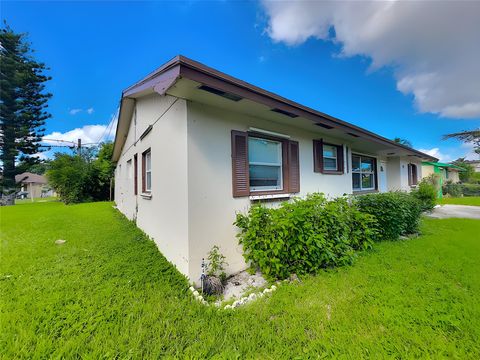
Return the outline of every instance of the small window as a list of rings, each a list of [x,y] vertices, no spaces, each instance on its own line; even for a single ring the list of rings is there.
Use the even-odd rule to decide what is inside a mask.
[[[418,177],[417,166],[414,164],[408,164],[408,182],[409,186],[413,186],[417,185],[418,181]]]
[[[324,170],[328,170],[337,171],[338,169],[338,163],[337,148],[336,146],[328,145],[325,144],[323,147],[323,165]]]
[[[151,176],[151,153],[150,149],[148,150],[142,154],[143,171],[142,182],[142,191],[145,192],[151,192],[151,187],[152,181]]]
[[[336,174],[340,175],[344,173],[344,150],[343,145],[339,145],[324,143],[322,139],[318,140],[313,140],[314,171],[326,174]]]
[[[282,142],[256,137],[248,137],[249,178],[250,191],[254,191],[282,190]]]
[[[352,185],[354,191],[359,191],[374,190],[376,185],[375,184],[375,179],[376,169],[375,164],[376,162],[374,158],[364,156],[356,155],[352,155]]]

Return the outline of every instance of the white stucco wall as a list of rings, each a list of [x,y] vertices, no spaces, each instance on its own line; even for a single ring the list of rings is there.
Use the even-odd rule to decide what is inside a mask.
[[[300,196],[315,192],[321,192],[333,196],[340,196],[346,193],[352,193],[351,173],[340,175],[326,175],[313,172],[313,139],[323,137],[326,142],[341,143],[343,142],[323,135],[311,133],[294,127],[286,126],[262,119],[251,117],[196,103],[188,102],[188,161],[190,265],[189,272],[191,280],[197,281],[201,273],[201,262],[213,245],[219,245],[229,264],[228,273],[234,273],[246,268],[243,258],[241,248],[236,238],[237,230],[233,224],[236,212],[247,210],[251,203],[248,197],[233,198],[232,193],[231,152],[231,130],[247,131],[249,127],[253,127],[289,135],[291,139],[299,142],[300,152]]]
[[[246,268],[241,248],[236,237],[237,229],[233,224],[237,211],[245,212],[252,203],[248,197],[236,198],[232,197],[231,151],[231,130],[247,131],[251,127],[282,133],[299,142],[300,170],[300,196],[315,192],[322,192],[332,197],[352,193],[351,164],[351,152],[377,157],[378,169],[382,160],[386,161],[388,190],[409,190],[407,175],[407,165],[410,159],[390,158],[386,159],[370,154],[350,149],[346,158],[345,175],[327,175],[313,172],[313,139],[323,138],[325,142],[344,144],[350,148],[351,144],[317,133],[286,125],[168,96],[150,95],[137,100],[129,132],[115,171],[115,197],[118,209],[130,219],[136,220],[137,226],[153,239],[163,254],[194,282],[198,283],[201,273],[201,263],[213,246],[218,244],[228,263],[227,273],[234,273]],[[152,198],[141,196],[142,172],[142,153],[151,147],[152,161]],[[134,154],[138,154],[138,195],[134,196]],[[154,124],[153,129],[143,139],[139,139],[147,127]],[[126,163],[132,161],[130,168]]]
[[[187,173],[187,113],[185,100],[169,96],[161,96],[155,94],[138,99],[136,105],[129,132],[118,163],[115,176],[115,199],[118,209],[130,219],[136,219],[137,226],[153,239],[163,254],[184,274],[188,274],[188,196]],[[142,178],[142,153],[151,147],[152,187],[151,198],[141,196]],[[134,196],[134,189],[133,160],[134,154],[138,154],[138,196]],[[139,138],[148,126],[154,124],[153,129],[141,141]],[[132,160],[132,175],[127,174],[127,160]],[[160,119],[159,118],[168,109]]]

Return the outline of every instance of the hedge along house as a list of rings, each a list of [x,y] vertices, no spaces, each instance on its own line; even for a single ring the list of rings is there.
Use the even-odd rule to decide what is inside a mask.
[[[113,159],[116,163],[115,180],[115,198],[118,209],[154,239],[163,254],[194,282],[198,282],[201,274],[201,263],[213,246],[218,245],[228,261],[228,274],[246,269],[241,247],[236,239],[237,229],[233,224],[236,212],[246,211],[253,202],[261,200],[276,202],[314,192],[322,192],[332,196],[394,190],[409,190],[421,176],[421,161],[437,161],[433,157],[396,143],[366,130],[276,95],[184,57],[179,55],[123,92],[114,148]]]
[[[426,162],[422,162],[422,178],[428,177],[435,173],[438,177],[439,187],[437,194],[438,198],[443,198],[442,188],[443,184],[449,181],[453,183],[460,183],[459,172],[464,170],[462,168],[452,164],[424,161]]]

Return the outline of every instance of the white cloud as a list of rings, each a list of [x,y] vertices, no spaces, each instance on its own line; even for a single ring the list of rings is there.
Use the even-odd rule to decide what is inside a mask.
[[[47,145],[57,145],[73,146],[77,144],[78,139],[81,139],[83,145],[88,146],[96,145],[100,142],[111,141],[114,139],[118,118],[118,111],[117,114],[112,114],[109,123],[105,125],[101,124],[93,125],[86,125],[80,128],[75,128],[65,132],[51,132],[43,137],[42,144]],[[43,158],[51,158],[55,152],[61,149],[52,148],[52,149],[35,155]]]
[[[435,148],[427,149],[419,149],[419,151],[420,151],[434,157],[439,159],[440,162],[449,162],[454,160],[451,155],[447,154],[444,154],[441,150],[440,152],[440,148],[436,147]]]
[[[75,108],[77,109],[71,109],[69,112],[70,115],[76,115],[76,114],[81,112],[83,110],[81,109]]]
[[[480,48],[479,44],[480,24],[480,1],[474,1],[323,1],[269,1],[263,0],[263,4],[269,17],[268,33],[274,41],[295,45],[300,44],[311,38],[334,42],[341,45],[341,56],[365,56],[371,59],[371,70],[386,66],[393,66],[398,90],[405,94],[413,94],[416,105],[421,112],[429,112],[452,118],[480,118],[480,112]]]
[[[84,110],[85,109],[80,108],[76,108],[69,110],[69,114],[71,115],[75,115],[81,112],[85,112],[89,115],[93,114],[94,112],[94,108],[92,107],[89,108]]]

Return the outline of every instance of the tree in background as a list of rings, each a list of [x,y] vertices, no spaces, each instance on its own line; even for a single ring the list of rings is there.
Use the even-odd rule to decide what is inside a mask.
[[[16,165],[16,169],[17,169],[19,173],[28,172],[29,172],[40,175],[44,175],[49,168],[51,160],[47,159],[45,159],[32,164],[31,162],[25,161],[21,161]]]
[[[443,136],[443,140],[451,139],[453,138],[462,141],[466,143],[473,143],[474,147],[474,152],[479,155],[480,155],[480,128],[468,131],[464,131],[455,133],[447,134]]]
[[[46,120],[51,116],[46,110],[51,94],[45,91],[45,82],[52,79],[44,74],[47,69],[44,64],[36,61],[32,55],[33,51],[26,39],[26,34],[17,34],[6,24],[0,31],[0,157],[2,164],[2,170],[3,176],[0,182],[0,192],[9,192],[15,189],[15,175],[22,170],[16,168],[16,161],[32,164],[39,161],[38,157],[32,156],[40,151],[39,144],[45,130],[43,126]]]
[[[413,148],[413,146],[411,142],[409,140],[397,137],[393,139],[394,142],[408,147]]]
[[[46,174],[50,184],[57,193],[62,201],[68,204],[89,201],[100,201],[109,200],[111,182],[113,178],[114,166],[111,160],[113,152],[113,143],[105,143],[100,145],[100,149],[92,148],[82,150],[81,154],[76,154],[72,155],[63,153],[56,153],[50,164],[49,169]]]
[[[451,163],[463,169],[464,170],[459,172],[459,177],[462,182],[469,182],[473,175],[474,175],[475,171],[473,166],[466,162],[465,158],[460,158],[456,160]]]

